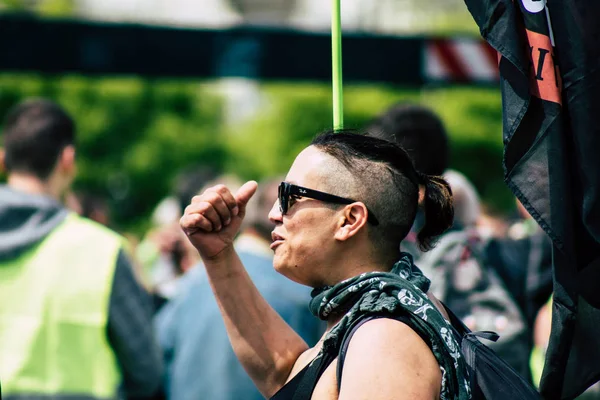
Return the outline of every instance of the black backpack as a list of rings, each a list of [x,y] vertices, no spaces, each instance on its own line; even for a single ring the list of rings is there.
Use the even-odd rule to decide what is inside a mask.
[[[472,332],[464,324],[448,307],[444,306],[449,316],[454,332],[461,347],[461,352],[468,366],[473,400],[528,400],[541,399],[540,395],[534,387],[491,349],[479,341],[479,337],[496,342],[498,336],[495,332],[485,331]]]

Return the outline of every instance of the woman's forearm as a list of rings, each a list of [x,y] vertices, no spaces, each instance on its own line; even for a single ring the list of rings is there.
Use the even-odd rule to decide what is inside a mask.
[[[250,278],[234,249],[230,248],[221,253],[218,257],[204,260],[205,267],[214,293],[225,323],[226,329],[233,348],[238,358],[263,395],[270,397],[284,384],[296,360],[308,347],[301,337],[294,331],[264,299]]]

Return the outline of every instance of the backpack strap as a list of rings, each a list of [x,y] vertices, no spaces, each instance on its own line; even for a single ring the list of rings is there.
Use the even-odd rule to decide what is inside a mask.
[[[350,327],[344,336],[341,343],[338,355],[337,370],[337,377],[338,395],[341,388],[341,382],[343,366],[350,341],[355,332],[365,323],[371,320],[383,317],[375,315],[376,316],[368,316],[360,319],[355,322],[353,326]]]
[[[499,335],[495,332],[491,331],[474,331],[476,332],[471,332],[467,333],[467,336],[473,336],[481,338],[495,342],[499,339]]]
[[[464,336],[473,336],[481,338],[495,342],[499,339],[499,335],[495,332],[491,331],[477,331],[473,332],[451,311],[444,303],[440,301],[449,317],[451,325],[455,329],[461,341]]]

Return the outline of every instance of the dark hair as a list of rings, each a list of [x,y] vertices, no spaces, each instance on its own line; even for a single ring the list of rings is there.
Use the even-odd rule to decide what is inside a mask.
[[[417,234],[418,243],[421,250],[426,251],[432,248],[435,244],[435,238],[443,233],[452,226],[454,217],[454,212],[452,192],[449,184],[442,177],[422,174],[418,174],[420,175],[419,183],[425,186],[425,192],[423,204],[423,211],[425,219],[425,223]]]
[[[417,170],[429,175],[442,175],[449,165],[449,142],[447,133],[441,120],[432,110],[419,105],[404,103],[398,103],[391,107],[372,121],[367,128],[369,135],[396,143],[403,147],[409,154],[412,159]]]
[[[75,124],[69,115],[58,105],[48,100],[40,99],[35,99],[23,102],[15,106],[8,112],[4,122],[4,130],[5,166],[8,171],[14,171],[31,173],[41,179],[47,179],[53,170],[62,151],[66,146],[74,144],[75,138]]]
[[[440,177],[426,175],[416,170],[407,152],[395,143],[363,134],[358,134],[351,131],[338,131],[334,133],[330,131],[317,136],[311,144],[319,150],[336,158],[358,182],[358,193],[341,193],[341,188],[334,194],[347,196],[356,195],[356,199],[364,202],[377,216],[380,222],[379,226],[369,228],[373,234],[373,239],[385,251],[398,250],[400,242],[406,237],[414,222],[418,209],[420,184],[425,187],[425,199],[424,203],[425,223],[418,235],[419,247],[425,251],[432,247],[435,237],[443,233],[452,225],[453,217],[452,197],[449,185]]]

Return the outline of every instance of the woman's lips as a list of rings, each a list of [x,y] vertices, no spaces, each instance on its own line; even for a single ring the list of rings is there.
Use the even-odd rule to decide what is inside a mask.
[[[283,240],[277,240],[273,242],[272,242],[270,246],[271,251],[272,250],[275,250],[279,245],[283,243]]]
[[[272,242],[270,246],[271,250],[273,250],[281,244],[283,243],[284,239],[281,235],[278,234],[273,231],[271,234],[272,240]]]

